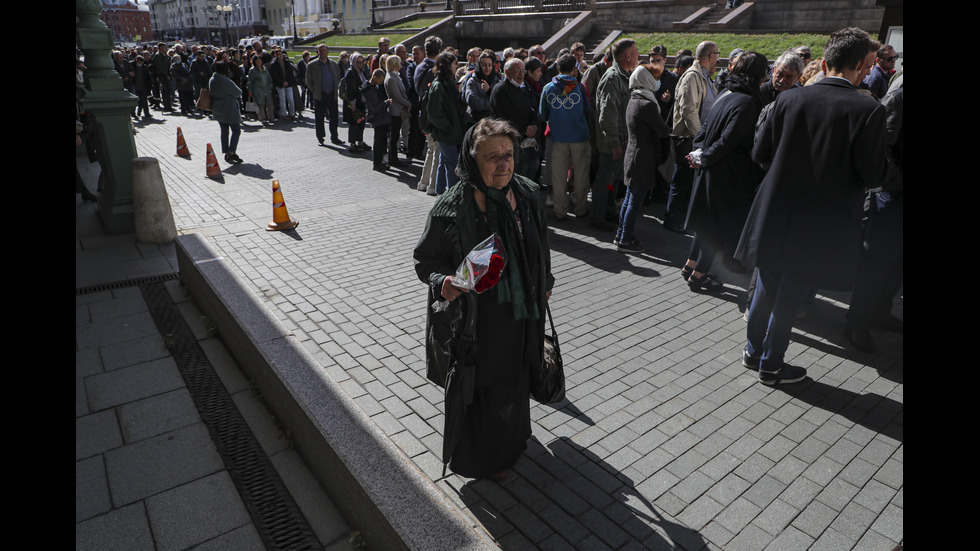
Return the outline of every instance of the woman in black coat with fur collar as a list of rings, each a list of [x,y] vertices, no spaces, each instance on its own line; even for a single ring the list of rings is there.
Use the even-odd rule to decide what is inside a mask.
[[[749,51],[739,57],[728,78],[726,92],[719,96],[694,141],[694,150],[688,157],[692,167],[696,169],[686,226],[696,232],[689,258],[681,271],[693,291],[719,291],[723,286],[709,271],[717,251],[732,253],[737,244],[757,188],[763,178],[763,169],[751,159],[755,125],[762,107],[759,88],[766,75],[768,61],[764,55]]]

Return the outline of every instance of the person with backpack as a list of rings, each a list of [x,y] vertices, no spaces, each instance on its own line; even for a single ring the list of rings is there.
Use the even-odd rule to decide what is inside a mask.
[[[435,76],[433,71],[437,57],[442,47],[442,40],[436,36],[431,36],[425,39],[424,48],[425,58],[417,63],[414,73],[414,86],[419,99],[419,128],[426,137],[426,152],[424,158],[422,174],[417,187],[418,191],[424,191],[429,195],[435,196],[437,169],[439,161],[439,149],[428,125],[428,116],[427,109],[428,99],[427,95],[428,89]]]

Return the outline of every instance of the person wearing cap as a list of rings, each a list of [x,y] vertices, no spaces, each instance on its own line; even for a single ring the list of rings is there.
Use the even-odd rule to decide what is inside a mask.
[[[739,48],[734,48],[728,56],[728,65],[719,70],[715,78],[715,84],[720,94],[726,89],[727,78],[737,59],[746,50]]]

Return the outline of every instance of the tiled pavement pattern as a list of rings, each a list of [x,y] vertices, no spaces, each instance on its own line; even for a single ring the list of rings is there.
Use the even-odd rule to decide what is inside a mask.
[[[322,366],[413,461],[495,537],[503,549],[573,549],[888,550],[903,539],[903,336],[874,331],[880,353],[871,357],[848,347],[841,334],[848,295],[820,293],[795,326],[787,359],[808,369],[809,380],[783,388],[767,388],[739,363],[746,328],[742,316],[747,276],[731,274],[716,264],[729,292],[718,297],[691,293],[678,274],[691,238],[666,232],[657,224],[663,205],[650,205],[638,225],[638,238],[648,250],[644,255],[623,255],[610,244],[611,234],[596,234],[581,220],[549,221],[555,288],[551,303],[566,362],[568,401],[553,408],[532,404],[533,436],[526,453],[503,484],[441,476],[442,392],[424,378],[423,346],[425,286],[415,277],[411,254],[434,198],[414,190],[421,167],[381,174],[371,171],[370,152],[354,157],[341,148],[317,146],[309,110],[302,122],[263,127],[247,122],[238,151],[246,163],[232,168],[221,159],[217,122],[176,116],[137,125],[137,154],[159,158],[180,232],[201,232],[306,345]],[[295,232],[270,232],[272,179],[279,179],[290,216],[300,222]],[[224,172],[221,183],[205,178],[205,148],[211,142]],[[176,127],[181,126],[193,159],[175,157]]]

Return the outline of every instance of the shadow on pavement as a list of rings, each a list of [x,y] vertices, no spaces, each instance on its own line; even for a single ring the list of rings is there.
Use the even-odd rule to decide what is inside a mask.
[[[805,383],[776,388],[803,402],[841,416],[873,432],[879,433],[903,444],[903,403],[872,393],[857,393],[808,378]]]
[[[483,524],[492,536],[506,548],[522,548],[521,544],[544,548],[637,548],[694,551],[702,549],[708,543],[699,533],[662,514],[650,501],[637,490],[633,481],[591,452],[562,436],[544,447],[533,437],[529,442],[529,449],[514,467],[514,471],[501,483],[484,480],[474,480],[462,485],[457,491],[468,508]]]

